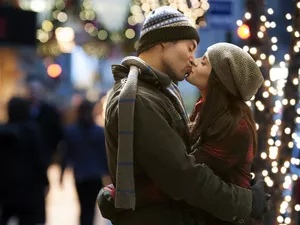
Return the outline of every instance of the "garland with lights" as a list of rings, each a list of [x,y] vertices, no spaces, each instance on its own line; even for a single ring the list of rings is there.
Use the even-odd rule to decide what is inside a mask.
[[[91,37],[95,37],[99,41],[103,41],[108,42],[111,46],[116,44],[120,45],[126,41],[126,45],[131,43],[127,43],[136,40],[136,32],[138,28],[136,21],[143,22],[144,17],[141,11],[137,6],[136,0],[132,0],[130,11],[128,16],[128,20],[120,31],[115,31],[111,32],[105,28],[103,24],[97,20],[97,15],[93,8],[93,4],[92,0],[84,0],[82,4],[81,10],[79,16],[82,21],[84,21],[84,29]]]
[[[206,0],[196,1],[192,1],[162,0],[158,1],[142,0],[132,0],[128,17],[123,29],[119,31],[115,31],[111,32],[105,28],[103,24],[97,20],[97,16],[92,6],[92,0],[84,0],[81,8],[80,17],[84,22],[84,29],[89,35],[94,37],[100,41],[104,41],[108,42],[112,46],[117,44],[120,45],[124,45],[122,49],[126,52],[131,52],[135,51],[136,46],[138,37],[137,36],[138,31],[146,16],[153,10],[161,6],[165,5],[169,5],[177,9],[183,13],[191,19],[195,24],[199,24],[204,18],[204,13],[209,9],[209,4]]]
[[[61,29],[63,25],[68,19],[68,15],[66,11],[66,5],[65,0],[56,0],[49,18],[41,23],[41,27],[37,30],[37,38],[39,41],[37,48],[37,53],[42,56],[53,56],[53,57],[57,56],[63,52],[64,52],[59,46],[57,42],[57,32],[62,31]]]
[[[299,51],[300,44],[299,37],[299,31],[294,29],[300,26],[298,17],[300,5],[299,0],[296,4],[297,10],[295,15],[287,14],[286,17],[290,21],[294,16],[295,22],[287,27],[287,32],[293,32],[293,39],[290,54],[284,54],[284,60],[279,63],[280,68],[287,70],[286,66],[289,65],[289,76],[286,72],[286,76],[277,78],[268,73],[275,73],[278,68],[272,66],[277,62],[275,56],[271,53],[278,50],[277,43],[278,39],[274,37],[269,38],[267,30],[276,27],[276,22],[268,20],[267,16],[273,14],[274,10],[269,8],[266,14],[258,14],[260,6],[264,5],[261,0],[255,1],[249,1],[248,10],[250,11],[245,13],[244,22],[240,20],[236,22],[239,27],[239,32],[247,38],[249,46],[244,46],[244,50],[248,51],[256,61],[257,65],[260,66],[265,77],[265,82],[263,86],[255,97],[255,118],[258,124],[258,130],[260,158],[254,164],[256,175],[259,179],[263,178],[266,182],[272,197],[273,203],[276,207],[272,211],[269,220],[270,224],[275,224],[275,219],[278,224],[291,224],[293,213],[292,207],[294,203],[292,202],[293,190],[293,181],[298,180],[298,175],[290,172],[290,164],[299,164],[300,159],[291,158],[291,149],[296,147],[299,139],[294,131],[296,126],[295,123],[300,122],[300,118],[296,117],[295,108],[298,101],[298,83],[299,85],[297,63],[294,62],[295,56]],[[260,22],[252,22],[251,18],[259,18]],[[295,210],[299,211],[300,205],[295,205]],[[245,31],[245,27],[250,27],[250,30]]]
[[[286,84],[284,89],[285,99],[283,110],[281,129],[282,132],[281,145],[279,149],[280,154],[278,162],[281,168],[287,168],[286,175],[281,176],[279,182],[283,183],[282,187],[283,191],[280,205],[279,206],[279,214],[276,220],[280,223],[285,222],[283,223],[289,224],[292,220],[296,221],[297,216],[297,211],[299,211],[299,205],[297,205],[296,197],[297,193],[295,182],[297,180],[299,173],[293,173],[291,166],[297,166],[300,155],[296,156],[297,158],[292,157],[292,150],[299,149],[300,138],[297,134],[296,131],[299,126],[300,120],[299,113],[299,71],[300,55],[299,51],[300,45],[299,31],[300,21],[300,1],[298,0],[295,3],[295,12],[293,15],[289,14],[286,15],[287,20],[292,21],[292,24],[287,26],[287,31],[291,33],[291,43],[288,68],[288,76],[286,80]]]
[[[90,55],[95,55],[100,58],[108,56],[111,49],[117,46],[122,47],[123,52],[130,53],[135,51],[137,42],[137,34],[146,16],[153,10],[163,5],[169,5],[179,10],[185,15],[198,27],[202,26],[205,20],[204,15],[210,6],[207,0],[187,0],[183,1],[177,0],[161,0],[157,1],[147,0],[131,0],[130,7],[127,17],[127,19],[122,29],[115,31],[109,31],[101,22],[97,17],[97,14],[93,6],[93,0],[83,0],[78,8],[77,14],[83,23],[84,32],[87,33],[89,38],[82,44],[83,49]],[[70,14],[70,7],[66,7],[66,0],[56,0],[52,11],[50,17],[42,22],[40,29],[37,30],[38,48],[38,54],[44,56],[57,56],[64,52],[69,52],[61,48],[68,46],[67,44],[59,45],[61,41],[57,39],[57,31],[65,30],[64,26],[69,16],[74,16]],[[73,40],[75,34],[72,28],[67,31],[72,33]],[[75,45],[71,40],[69,44]],[[75,11],[71,9],[71,13]],[[64,37],[68,35],[60,35]]]
[[[269,66],[274,63],[273,58],[274,56],[270,55],[270,49],[268,31],[271,27],[265,15],[264,8],[264,2],[260,0],[247,2],[247,11],[244,15],[243,21],[239,20],[237,21],[238,29],[238,34],[245,34],[244,38],[246,39],[246,45],[242,48],[251,54],[259,67],[260,67],[265,79],[264,85],[259,89],[257,94],[247,104],[252,107],[255,115],[255,119],[257,123],[258,143],[258,149],[259,151],[257,155],[262,157],[256,159],[253,165],[253,170],[260,180],[259,173],[266,175],[266,171],[260,171],[262,162],[265,169],[268,164],[265,160],[267,159],[267,153],[264,151],[268,148],[267,141],[270,135],[267,131],[271,128],[267,125],[271,123],[272,120],[270,111],[271,107],[272,92],[274,95],[275,89],[271,85],[269,74]],[[269,10],[269,14],[273,14],[273,11]],[[272,186],[272,182],[267,183]]]

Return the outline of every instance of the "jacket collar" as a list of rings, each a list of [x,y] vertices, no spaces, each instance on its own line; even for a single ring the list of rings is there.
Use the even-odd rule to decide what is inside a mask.
[[[124,78],[128,76],[129,70],[131,65],[137,66],[139,68],[140,74],[140,78],[148,82],[152,83],[157,84],[158,81],[162,87],[166,87],[170,85],[172,81],[169,76],[151,67],[145,62],[141,59],[137,57],[131,56],[127,57],[125,57],[122,61],[121,65],[112,65],[112,70],[114,77],[116,81]]]

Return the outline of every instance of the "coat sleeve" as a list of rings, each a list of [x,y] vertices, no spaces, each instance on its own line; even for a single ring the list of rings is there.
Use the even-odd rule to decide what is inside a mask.
[[[253,140],[252,135],[246,122],[242,121],[239,126],[236,132],[232,136],[232,137],[222,142],[221,144],[207,143],[200,146],[192,153],[196,159],[196,161],[207,164],[212,170],[216,172],[223,173],[229,169],[237,165],[242,162],[243,164],[246,160],[249,161],[253,159],[253,153],[251,158],[247,159],[247,155],[252,148],[253,152],[252,144]]]
[[[182,200],[193,206],[200,208],[210,213],[221,220],[228,221],[238,224],[238,221],[247,221],[250,215],[252,207],[252,194],[250,190],[244,189],[224,182],[212,172],[212,170],[203,164],[196,164],[193,156],[187,154],[186,148],[181,138],[172,128],[166,114],[161,107],[157,107],[151,102],[138,96],[136,101],[135,118],[134,144],[135,152],[135,161],[143,167],[146,172],[157,185],[167,194],[172,198],[176,200]]]

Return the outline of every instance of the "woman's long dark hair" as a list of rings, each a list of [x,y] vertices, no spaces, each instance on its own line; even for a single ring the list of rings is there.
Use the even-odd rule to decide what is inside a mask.
[[[257,147],[256,125],[250,108],[242,99],[231,94],[221,82],[220,80],[212,69],[208,82],[207,94],[202,106],[200,109],[194,109],[191,115],[191,139],[193,147],[196,147],[200,144],[207,142],[220,143],[229,137],[234,134],[241,119],[247,121],[253,135],[253,143],[254,153],[256,153]]]

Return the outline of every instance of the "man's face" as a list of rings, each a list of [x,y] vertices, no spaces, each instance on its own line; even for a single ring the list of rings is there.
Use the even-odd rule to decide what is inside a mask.
[[[187,81],[193,85],[197,87],[202,91],[203,91],[207,88],[208,80],[210,76],[212,69],[212,68],[211,64],[210,64],[206,54],[202,57],[197,59],[196,58],[197,66],[193,68],[192,72],[186,78]]]
[[[33,101],[37,101],[41,100],[44,96],[44,88],[42,84],[40,82],[36,81],[31,81],[33,82],[30,82],[28,86],[29,94],[29,98]]]
[[[163,45],[162,54],[162,66],[165,73],[170,76],[171,79],[175,81],[180,81],[184,80],[186,74],[188,74],[192,71],[192,67],[195,59],[194,56],[197,46],[197,42],[194,40],[180,40],[180,41],[164,43]]]

